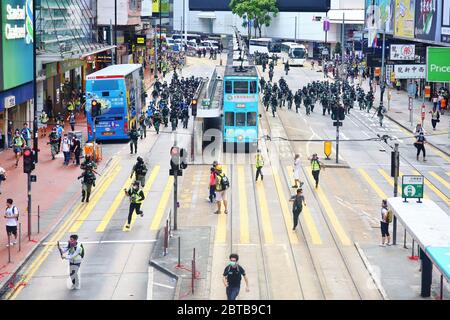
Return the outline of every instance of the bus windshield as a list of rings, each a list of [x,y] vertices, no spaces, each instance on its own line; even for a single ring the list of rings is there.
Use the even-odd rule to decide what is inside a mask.
[[[305,50],[302,48],[294,48],[291,52],[291,57],[301,59],[305,57]]]

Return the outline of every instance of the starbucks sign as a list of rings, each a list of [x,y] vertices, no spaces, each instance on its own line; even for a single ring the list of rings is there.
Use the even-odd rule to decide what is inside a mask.
[[[427,82],[450,82],[450,48],[448,47],[443,48],[439,47],[427,47]]]

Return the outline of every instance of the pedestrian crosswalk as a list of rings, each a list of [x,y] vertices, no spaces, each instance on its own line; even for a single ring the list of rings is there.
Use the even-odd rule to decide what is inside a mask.
[[[300,220],[303,233],[292,231],[293,218],[292,213],[292,197],[295,191],[289,187],[293,181],[293,168],[289,165],[265,168],[264,179],[254,182],[254,166],[241,164],[239,165],[223,165],[223,171],[231,180],[231,190],[228,191],[229,215],[223,213],[213,216],[216,244],[225,244],[233,238],[233,242],[245,245],[250,245],[258,239],[256,232],[261,232],[261,240],[265,245],[277,244],[287,238],[291,245],[299,245],[305,236],[310,245],[321,246],[330,240],[330,231],[343,246],[352,246],[351,231],[345,214],[346,208],[331,195],[327,180],[334,179],[325,172],[320,175],[321,183],[316,189],[309,167],[305,167],[303,180],[305,184],[303,188],[307,205],[303,207]],[[71,221],[68,230],[72,233],[81,232],[88,221],[94,221],[95,233],[104,233],[112,230],[125,232],[134,230],[137,219],[133,214],[130,228],[126,228],[128,212],[128,200],[123,190],[131,186],[134,179],[123,175],[127,170],[116,161],[102,180],[91,197],[90,202],[81,204],[76,207],[76,218]],[[161,228],[172,204],[174,178],[168,175],[166,170],[162,170],[160,165],[155,165],[149,170],[143,190],[146,197],[143,204],[146,208],[144,217],[145,225],[140,227],[155,233]],[[351,168],[355,175],[354,182],[369,190],[368,197],[375,207],[380,206],[377,200],[391,197],[394,180],[389,174],[387,168],[369,168]],[[425,198],[436,200],[441,205],[450,205],[449,199],[447,195],[450,188],[450,173],[437,170],[423,172],[429,178],[425,180]],[[204,201],[204,197],[197,196],[190,199],[191,205],[179,208],[179,214],[183,214],[183,210],[198,210],[200,201]],[[199,175],[201,170],[205,170],[204,166],[190,166],[187,170],[194,170],[194,176]],[[194,186],[193,182],[181,179],[178,181],[194,190],[203,186]],[[420,174],[413,169],[406,172],[400,172],[399,181],[399,190],[401,186],[401,177],[405,174]],[[211,217],[211,208],[216,208],[209,206],[207,212],[200,210],[196,214]],[[120,229],[112,228],[112,221],[119,221]],[[255,221],[261,225],[259,229],[254,226]],[[232,236],[230,230],[233,224],[235,230]],[[97,208],[103,203],[102,211]],[[233,208],[233,220],[230,214]]]

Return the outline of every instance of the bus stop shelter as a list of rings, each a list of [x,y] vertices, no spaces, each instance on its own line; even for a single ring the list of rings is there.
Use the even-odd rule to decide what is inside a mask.
[[[444,211],[432,200],[424,199],[419,203],[411,199],[407,202],[399,197],[388,198],[388,206],[392,211],[395,218],[399,220],[407,231],[418,244],[420,248],[420,258],[422,262],[421,273],[421,297],[429,297],[431,294],[432,271],[434,264],[441,274],[441,299],[443,292],[443,280],[450,281],[450,216]],[[394,227],[393,233],[396,234],[396,228]]]

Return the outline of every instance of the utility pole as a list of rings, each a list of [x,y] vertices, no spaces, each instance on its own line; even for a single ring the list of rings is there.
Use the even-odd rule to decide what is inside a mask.
[[[115,54],[115,60],[116,64],[118,62],[117,51],[117,0],[115,0],[114,5],[115,3],[114,12],[114,17],[115,21],[114,26],[114,36]]]
[[[162,0],[160,0],[158,1],[159,5],[159,67],[161,70],[162,54],[162,17],[161,4]]]
[[[296,42],[297,38],[297,16],[295,16],[295,32],[294,37],[295,41],[293,42]]]
[[[33,1],[33,22],[32,20],[33,26],[33,36],[32,34],[33,40],[33,69],[34,67],[33,74],[33,133],[34,137],[33,141],[34,159],[35,163],[38,163],[38,132],[37,109],[37,74],[36,69],[37,71],[36,44],[37,39],[36,34],[36,1]]]
[[[339,151],[339,132],[340,122],[341,121],[337,120],[336,133],[336,162],[338,165]]]
[[[385,27],[383,30],[382,53],[382,63],[381,70],[380,89],[380,103],[379,107],[381,110],[382,112],[383,104],[383,99],[385,87],[385,43]]]
[[[391,161],[393,166],[394,184],[394,197],[397,197],[398,193],[398,187],[399,167],[400,163],[399,162],[399,144],[395,143],[394,147],[393,158]],[[393,221],[393,231],[394,229],[393,236],[393,245],[396,245],[396,237],[397,223],[397,219],[395,215],[394,214]]]
[[[185,1],[187,0],[183,0],[183,15],[184,19],[183,17],[184,27],[183,25],[184,29],[184,36],[185,42],[187,45],[187,21],[186,23],[187,17],[187,13]]]
[[[31,173],[27,173],[27,182],[28,202],[27,210],[28,218],[28,237],[29,241],[31,240],[32,226],[31,228],[32,222],[32,214],[31,210],[32,206],[31,189]],[[35,155],[37,152],[36,150]]]
[[[110,44],[113,45],[113,32],[112,25],[112,21],[110,18]],[[113,52],[113,50],[111,50],[111,57],[112,59],[111,62],[113,66],[115,63],[115,56]]]
[[[344,45],[345,37],[345,12],[343,12],[342,28],[342,32],[341,55],[341,63],[345,62],[344,61],[345,43]]]

